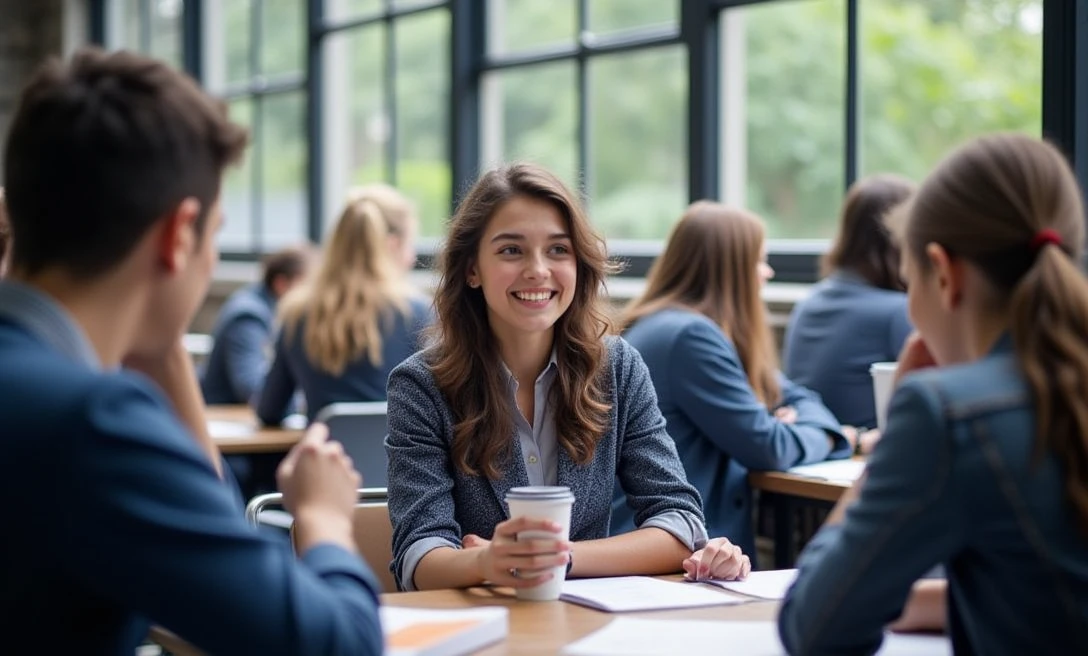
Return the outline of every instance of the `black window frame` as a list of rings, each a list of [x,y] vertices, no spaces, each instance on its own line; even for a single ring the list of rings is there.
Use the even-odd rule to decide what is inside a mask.
[[[720,84],[721,69],[719,19],[724,10],[781,0],[680,0],[679,29],[633,30],[589,42],[580,28],[573,46],[500,57],[489,57],[485,45],[488,0],[426,0],[406,6],[383,0],[382,11],[331,23],[324,14],[325,0],[306,0],[305,73],[288,80],[266,80],[228,89],[226,99],[262,98],[270,94],[302,90],[306,95],[308,214],[305,233],[314,242],[321,241],[325,209],[320,187],[323,166],[321,92],[322,40],[332,33],[384,20],[390,27],[397,18],[445,6],[450,13],[450,93],[448,152],[451,174],[450,198],[454,206],[480,168],[481,79],[490,71],[574,57],[578,61],[579,107],[579,163],[583,169],[588,157],[584,63],[592,56],[683,43],[688,53],[688,154],[689,200],[720,197]],[[1088,188],[1088,0],[1043,0],[1042,109],[1042,134],[1067,154],[1083,190]],[[859,0],[844,0],[846,32],[844,134],[844,178],[847,186],[857,178],[859,157]],[[768,245],[770,264],[776,269],[778,282],[812,282],[819,278],[819,259],[827,244],[771,240]],[[183,60],[186,71],[203,82],[201,18],[206,0],[185,0],[183,14]],[[628,262],[626,276],[644,276],[661,246],[609,242],[614,255]],[[107,0],[90,0],[90,41],[105,43]],[[254,260],[260,252],[226,252],[224,259]],[[587,0],[578,0],[579,28],[586,26]],[[255,207],[259,207],[259,183],[254,185]],[[254,244],[261,244],[261,234],[253,234]],[[396,103],[393,94],[387,94],[387,103]],[[391,39],[387,39],[386,49],[395,47]]]

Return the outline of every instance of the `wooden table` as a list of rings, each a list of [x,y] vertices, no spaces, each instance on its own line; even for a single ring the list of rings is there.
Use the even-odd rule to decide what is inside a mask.
[[[493,645],[477,653],[483,655],[557,654],[565,646],[603,627],[616,616],[661,619],[692,619],[726,621],[774,621],[777,616],[779,602],[754,602],[742,604],[678,610],[612,614],[565,602],[523,602],[515,599],[511,588],[480,588],[462,590],[445,590],[382,594],[383,605],[423,608],[463,608],[477,606],[503,606],[509,609],[509,633],[505,641]],[[723,596],[732,594],[722,591]]]
[[[774,568],[781,569],[793,567],[794,554],[797,548],[797,541],[795,521],[799,509],[806,507],[830,508],[851,487],[848,483],[801,476],[784,472],[751,472],[748,476],[749,485],[755,490],[759,490],[768,500],[773,508],[774,520],[773,536],[774,540]]]
[[[300,439],[304,431],[299,429],[272,427],[262,427],[259,421],[250,407],[243,405],[232,405],[228,406],[209,406],[206,411],[206,418],[211,422],[212,438],[223,454],[245,454],[286,452]],[[245,429],[249,430],[244,434],[239,434]]]
[[[780,602],[768,601],[679,610],[612,614],[565,602],[527,602],[515,600],[513,589],[479,587],[462,590],[458,589],[382,594],[382,605],[418,608],[453,609],[483,606],[502,606],[508,609],[509,631],[505,640],[476,653],[483,656],[538,654],[557,654],[567,645],[603,627],[615,617],[637,617],[654,619],[736,621],[775,621]],[[171,633],[160,628],[153,628],[150,638],[179,656],[200,656],[201,652]],[[719,591],[725,596],[733,593]]]

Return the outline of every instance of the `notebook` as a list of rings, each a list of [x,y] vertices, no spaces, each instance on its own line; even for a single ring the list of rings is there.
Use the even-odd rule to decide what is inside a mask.
[[[778,636],[776,624],[772,622],[681,620],[661,620],[621,617],[614,619],[603,628],[567,646],[563,652],[569,656],[623,656],[689,654],[728,654],[732,656],[784,656],[785,652]],[[887,634],[877,656],[950,656],[952,652],[950,641],[946,636]]]
[[[806,465],[796,466],[787,470],[788,473],[846,484],[851,484],[859,478],[864,471],[866,464],[865,460],[846,459],[848,460],[832,460]]]
[[[607,612],[620,612],[686,608],[743,603],[749,599],[678,581],[669,581],[649,577],[631,576],[572,580],[564,582],[560,600],[586,606]]]
[[[380,611],[387,656],[455,656],[472,653],[486,646],[504,639],[508,633],[508,612],[506,608],[492,606],[464,609],[424,609],[387,606],[381,606]]]
[[[751,597],[753,601],[758,600],[780,600],[784,599],[789,588],[797,577],[797,569],[757,571],[751,572],[746,579],[740,581],[708,580],[703,582]]]

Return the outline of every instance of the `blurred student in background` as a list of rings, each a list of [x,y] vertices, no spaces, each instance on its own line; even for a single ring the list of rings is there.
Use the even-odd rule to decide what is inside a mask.
[[[436,342],[395,369],[389,380],[389,508],[393,527],[394,573],[402,590],[465,587],[486,582],[517,587],[537,585],[552,575],[539,570],[567,564],[572,577],[672,573],[684,568],[691,577],[743,577],[751,566],[747,557],[725,539],[707,540],[698,493],[687,481],[655,402],[653,387],[638,354],[619,338],[611,337],[601,287],[609,267],[602,238],[595,234],[576,196],[550,172],[529,163],[486,172],[467,193],[451,223],[439,264]],[[509,519],[503,497],[512,486],[557,485],[570,487],[574,495],[569,539],[516,541],[518,531],[559,531],[559,525],[534,518]],[[635,510],[636,531],[608,538],[612,486],[617,477]]]
[[[840,421],[851,426],[873,428],[877,426],[872,381],[869,371],[871,363],[895,361],[912,328],[907,315],[905,287],[901,278],[899,247],[883,222],[887,212],[906,199],[914,189],[914,184],[905,178],[882,174],[859,179],[848,191],[842,208],[838,234],[823,263],[825,278],[794,309],[787,328],[784,345],[784,369],[790,379],[815,391]]]
[[[286,293],[302,280],[314,255],[310,248],[300,246],[281,250],[265,258],[262,267],[262,280],[238,290],[229,297],[219,313],[212,334],[214,342],[201,378],[203,395],[207,404],[249,404],[260,388],[269,366],[276,306]]]
[[[4,183],[9,214],[16,236],[10,277],[0,284],[0,422],[2,433],[0,497],[19,500],[6,508],[6,519],[19,530],[6,532],[0,548],[0,606],[7,641],[16,645],[45,644],[55,653],[133,653],[154,621],[207,653],[314,654],[380,654],[383,648],[375,580],[355,551],[352,522],[359,475],[321,427],[314,427],[286,459],[278,478],[293,516],[300,558],[246,524],[236,492],[220,478],[221,463],[214,443],[182,422],[203,424],[203,405],[190,359],[181,346],[181,335],[204,296],[218,257],[215,235],[222,222],[219,199],[223,169],[241,156],[247,139],[244,128],[230,122],[222,104],[203,93],[193,81],[165,64],[126,52],[108,54],[88,48],[65,65],[49,61],[30,79],[13,118],[4,153]]]
[[[796,465],[849,456],[854,448],[835,417],[813,393],[783,377],[778,370],[774,339],[761,295],[762,285],[774,275],[766,260],[764,224],[754,213],[702,200],[691,205],[672,230],[664,250],[649,273],[645,292],[628,306],[622,317],[625,339],[638,350],[649,369],[657,395],[657,401],[690,480],[701,493],[709,533],[725,535],[750,554],[754,549],[752,497],[746,476],[749,470],[781,470]],[[632,528],[632,512],[618,491],[615,498],[613,534]]]
[[[1088,311],[1088,284],[1078,264],[1086,239],[1081,195],[1068,164],[1056,149],[1032,136],[993,134],[954,150],[929,176],[899,217],[911,317],[920,337],[909,340],[899,359],[898,386],[891,401],[885,433],[869,460],[867,475],[845,495],[799,559],[799,575],[782,608],[779,623],[782,640],[791,654],[875,653],[888,622],[901,629],[948,629],[955,654],[1064,654],[1088,644]],[[917,581],[924,572],[943,562],[948,581]]]
[[[283,298],[281,305],[282,328],[275,344],[275,355],[257,402],[257,414],[265,424],[278,424],[285,416],[296,387],[303,392],[310,420],[324,407],[335,402],[385,401],[387,377],[392,369],[422,346],[423,331],[432,321],[430,302],[414,290],[407,276],[416,259],[414,244],[418,223],[413,204],[391,186],[377,184],[354,189],[324,249],[323,260],[316,274]]]

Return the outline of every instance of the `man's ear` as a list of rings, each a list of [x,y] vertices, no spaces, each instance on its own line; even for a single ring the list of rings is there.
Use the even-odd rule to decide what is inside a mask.
[[[174,274],[184,270],[190,259],[195,253],[201,237],[196,221],[200,215],[201,203],[196,198],[186,197],[163,220],[158,246],[158,259],[168,273]]]
[[[939,296],[943,309],[950,312],[956,310],[961,303],[966,273],[963,259],[951,256],[945,248],[939,244],[932,242],[926,245],[926,254],[937,281]]]

